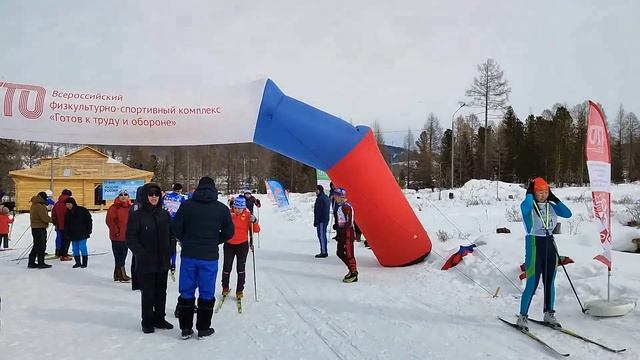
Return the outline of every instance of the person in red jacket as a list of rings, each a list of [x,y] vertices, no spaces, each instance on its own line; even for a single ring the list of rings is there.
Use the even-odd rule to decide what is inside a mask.
[[[335,212],[336,218],[336,222],[333,227],[337,232],[337,255],[345,264],[349,271],[342,280],[346,283],[358,282],[358,274],[356,261],[354,251],[354,242],[355,234],[354,225],[355,221],[354,211],[351,205],[346,198],[346,190],[343,188],[336,188],[334,191],[334,197],[337,203]]]
[[[243,292],[246,276],[245,267],[246,269],[246,261],[249,249],[253,249],[253,243],[249,241],[249,232],[251,228],[254,234],[260,232],[260,227],[255,216],[246,208],[246,201],[244,196],[237,196],[234,200],[233,207],[231,210],[231,215],[234,227],[234,236],[224,244],[223,248],[224,252],[224,256],[222,280],[222,295],[227,296],[230,291],[229,286],[230,275],[233,265],[234,258],[237,258],[236,270],[238,274],[236,292],[236,299],[243,299]]]
[[[72,192],[68,189],[64,189],[53,207],[51,214],[56,233],[56,250],[55,255],[62,261],[69,261],[73,259],[68,253],[70,242],[65,240],[63,236],[64,230],[64,222],[67,211],[65,204],[66,199],[72,196]]]
[[[109,235],[111,242],[115,263],[113,277],[113,281],[124,282],[128,282],[132,279],[126,274],[125,263],[128,250],[126,243],[126,232],[129,215],[129,210],[131,203],[127,190],[121,190],[118,196],[108,210],[106,216],[106,223],[109,229]]]
[[[13,218],[9,214],[9,208],[0,206],[0,242],[6,250],[9,246],[9,236],[8,236],[10,228],[9,224],[13,223]]]

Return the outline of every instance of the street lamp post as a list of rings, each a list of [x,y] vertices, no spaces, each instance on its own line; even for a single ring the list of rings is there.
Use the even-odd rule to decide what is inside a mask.
[[[451,189],[453,189],[454,185],[454,120],[455,114],[463,107],[467,105],[463,102],[458,109],[452,114],[451,129],[451,141],[452,139],[451,148]]]

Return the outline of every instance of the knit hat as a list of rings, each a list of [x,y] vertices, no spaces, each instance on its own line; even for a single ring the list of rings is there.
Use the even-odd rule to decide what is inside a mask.
[[[39,192],[38,195],[41,198],[46,202],[46,201],[48,197],[46,193],[44,192]]]
[[[549,186],[547,182],[542,178],[540,177],[538,177],[533,180],[534,184],[534,192],[549,190]]]
[[[198,186],[199,187],[203,185],[209,185],[215,187],[215,183],[213,179],[211,177],[205,176],[206,177],[202,177],[199,181]]]
[[[346,197],[346,190],[344,188],[340,187],[335,189],[334,190],[334,194],[335,196]]]
[[[233,203],[233,207],[235,208],[242,209],[246,208],[246,201],[244,197],[245,196],[238,196],[234,199]]]
[[[68,196],[72,196],[72,192],[68,189],[64,189],[61,194],[64,195]]]

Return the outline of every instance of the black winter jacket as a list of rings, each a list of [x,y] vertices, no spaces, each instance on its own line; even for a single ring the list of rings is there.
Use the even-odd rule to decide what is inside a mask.
[[[194,193],[192,198],[183,202],[177,212],[173,224],[177,240],[181,242],[181,256],[189,258],[205,260],[217,260],[219,256],[219,245],[232,238],[234,234],[234,228],[229,209],[222,203],[217,201],[218,195],[217,189],[212,185],[200,185]]]
[[[171,254],[175,252],[175,238],[171,230],[171,219],[169,213],[163,209],[160,201],[155,207],[148,202],[147,195],[150,189],[154,188],[160,191],[160,188],[154,184],[146,184],[143,188],[137,201],[145,203],[136,210],[131,212],[128,221],[126,235],[126,241],[127,245],[132,251],[136,258],[136,264],[135,271],[139,274],[143,274],[163,272],[169,270]]]
[[[69,198],[65,201],[73,204],[72,210],[67,210],[65,217],[63,236],[70,241],[76,241],[88,239],[92,232],[92,217],[88,210],[84,207],[78,206],[74,198]]]
[[[314,207],[314,226],[317,226],[320,222],[328,225],[330,217],[330,211],[331,203],[329,198],[322,190],[318,195],[315,202]]]

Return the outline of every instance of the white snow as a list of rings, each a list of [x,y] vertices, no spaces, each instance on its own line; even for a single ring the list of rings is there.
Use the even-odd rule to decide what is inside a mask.
[[[359,244],[355,245],[360,277],[358,284],[342,284],[341,279],[347,270],[334,254],[336,243],[330,239],[330,256],[324,260],[312,257],[320,251],[312,224],[313,194],[291,194],[292,210],[282,213],[272,207],[266,196],[262,196],[260,247],[255,248],[259,302],[254,301],[252,260],[250,255],[243,314],[238,315],[231,300],[213,319],[216,335],[206,341],[180,340],[173,312],[177,296],[177,283],[168,282],[167,318],[177,329],[146,335],[140,329],[139,293],[130,291],[130,285],[112,282],[113,259],[103,213],[94,213],[94,232],[88,244],[90,250],[109,254],[90,257],[88,269],[72,269],[69,262],[48,261],[55,266],[48,270],[27,270],[25,261],[13,261],[32,240],[29,231],[19,240],[29,223],[28,214],[18,215],[12,237],[17,250],[0,253],[0,295],[2,299],[0,342],[0,359],[194,359],[198,358],[271,359],[540,359],[553,358],[544,348],[496,320],[496,315],[513,319],[519,308],[519,266],[523,261],[523,226],[506,220],[507,209],[518,208],[525,190],[515,185],[499,183],[497,202],[495,181],[473,181],[454,191],[454,200],[429,190],[404,192],[433,240],[433,252],[425,263],[403,268],[382,268],[371,252]],[[617,355],[545,328],[532,326],[532,330],[553,345],[577,359],[639,359],[640,317],[638,310],[619,318],[597,319],[582,314],[564,273],[558,268],[556,302],[558,319],[568,328],[616,348],[628,347],[627,352]],[[596,223],[589,217],[590,194],[588,188],[567,188],[553,191],[571,207],[575,220],[561,220],[563,233],[556,236],[559,251],[577,262],[566,267],[583,302],[606,297],[606,267],[591,259],[600,252]],[[639,255],[614,251],[611,297],[640,298]],[[443,261],[461,244],[482,240],[487,243],[452,270],[440,271]],[[616,220],[613,230],[616,248],[630,247],[630,238],[639,237],[638,229],[625,227]],[[638,199],[640,184],[613,187],[613,199]],[[542,290],[540,286],[529,313],[534,318],[542,318]],[[614,204],[615,219],[621,219],[629,204]],[[447,232],[452,238],[443,243],[436,238],[437,231]],[[495,234],[496,227],[508,227],[511,234]],[[48,252],[53,252],[53,234],[48,243]],[[498,299],[489,296],[500,286]],[[235,285],[235,273],[230,281]]]

